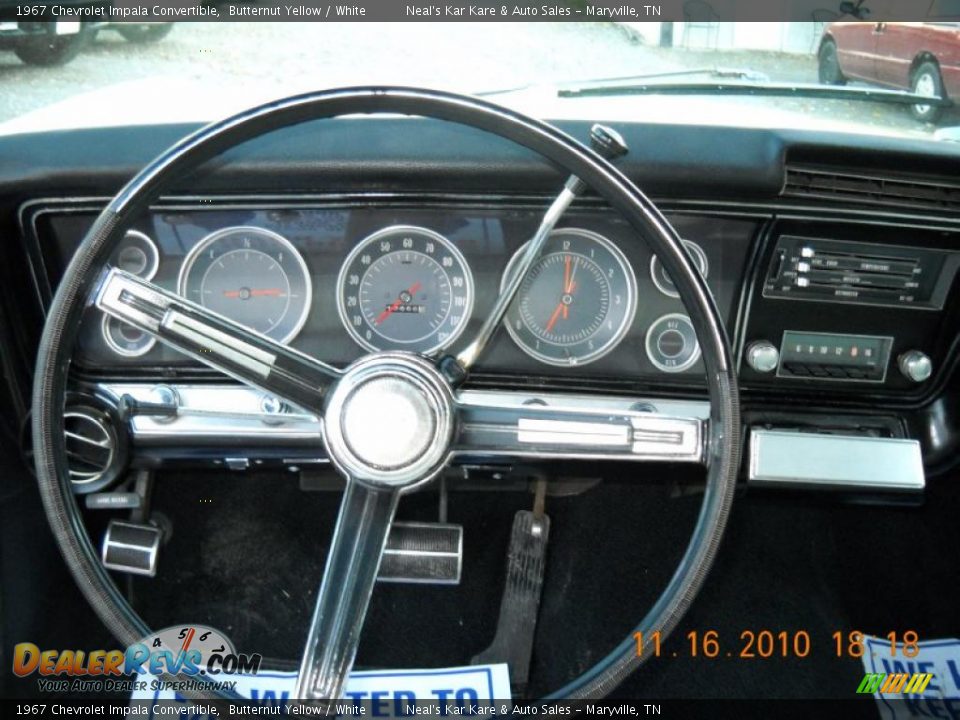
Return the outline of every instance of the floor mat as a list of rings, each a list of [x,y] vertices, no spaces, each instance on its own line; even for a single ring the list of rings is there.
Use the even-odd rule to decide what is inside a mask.
[[[661,699],[675,697],[852,697],[863,672],[858,659],[836,655],[832,633],[859,630],[877,635],[913,629],[923,638],[956,635],[958,590],[954,557],[960,542],[956,500],[943,483],[924,508],[861,507],[796,495],[748,494],[738,499],[717,564],[698,600],[661,654],[632,676],[618,691],[624,697]],[[291,479],[274,475],[219,475],[215,476],[167,475],[158,482],[155,506],[174,518],[174,537],[163,550],[158,577],[136,581],[136,606],[154,627],[188,620],[223,629],[241,649],[294,660],[301,654],[339,497],[333,493],[302,493]],[[533,693],[551,691],[591,665],[627,635],[667,583],[688,542],[699,507],[699,495],[676,495],[671,483],[649,484],[627,476],[615,477],[580,496],[547,500],[552,526],[545,588],[533,664]],[[462,665],[492,640],[503,579],[503,564],[514,511],[529,508],[531,496],[520,493],[452,492],[449,521],[465,524],[464,580],[457,588],[379,584],[372,599],[358,659],[362,666],[383,668]],[[808,632],[811,649],[806,657],[742,658],[743,631]],[[403,499],[399,515],[403,519],[435,519],[437,495],[424,493]],[[722,650],[717,658],[692,657],[688,633],[696,632],[700,644],[708,631],[716,631]],[[660,476],[669,481],[679,471],[667,469]]]

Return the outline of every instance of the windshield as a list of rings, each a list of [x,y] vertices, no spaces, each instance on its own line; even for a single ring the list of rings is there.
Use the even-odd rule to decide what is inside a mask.
[[[81,126],[209,121],[272,98],[318,88],[362,84],[400,84],[475,93],[544,119],[597,119],[819,129],[945,139],[944,127],[955,123],[948,99],[960,89],[960,31],[955,23],[861,23],[832,10],[815,11],[808,22],[718,22],[705,2],[702,15],[689,15],[687,22],[336,22],[268,22],[242,15],[260,10],[256,5],[233,6],[246,22],[187,22],[141,24],[86,17],[82,23],[52,17],[41,23],[1,22],[0,29],[0,131],[9,133]],[[776,94],[758,96],[749,90],[763,86]]]

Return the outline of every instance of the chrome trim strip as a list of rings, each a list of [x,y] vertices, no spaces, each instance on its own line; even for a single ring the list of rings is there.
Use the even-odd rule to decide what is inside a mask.
[[[171,334],[191,340],[195,345],[232,360],[236,364],[249,370],[262,378],[268,377],[276,360],[276,356],[230,336],[204,323],[199,322],[176,311],[168,310],[160,324],[163,329],[168,330]]]
[[[517,441],[521,443],[573,446],[606,446],[628,448],[631,440],[630,426],[601,422],[591,422],[526,418],[520,417],[517,422]]]
[[[177,417],[170,419],[139,415],[130,419],[130,428],[135,441],[158,445],[176,446],[186,439],[202,439],[214,442],[220,439],[258,438],[275,443],[313,441],[319,448],[322,435],[321,421],[315,416],[293,406],[281,413],[263,414],[259,404],[264,393],[255,389],[238,385],[206,385],[188,384],[173,386],[180,399]],[[141,383],[103,383],[97,388],[118,402],[125,393],[142,402],[155,402],[154,385]]]
[[[500,458],[528,457],[544,460],[588,460],[706,462],[704,443],[706,418],[685,417],[640,411],[631,407],[615,410],[608,407],[567,405],[560,396],[552,405],[498,404],[494,398],[475,393],[469,397],[459,397],[461,420],[453,449],[454,455],[469,458],[479,457]]]
[[[136,443],[177,447],[187,440],[258,439],[275,444],[315,442],[318,448],[322,433],[321,420],[297,407],[289,407],[284,412],[264,414],[259,406],[263,392],[240,385],[185,384],[172,386],[180,398],[178,417],[171,419],[139,415],[130,419],[130,429]],[[694,418],[707,421],[710,410],[709,403],[700,401],[614,397],[553,393],[530,393],[478,390],[466,390],[458,393],[458,402],[473,405],[507,407],[544,406],[608,413],[639,412],[633,421],[633,443],[671,442],[670,428],[665,430],[662,422],[668,418]],[[98,389],[116,402],[126,393],[142,402],[157,402],[153,383],[108,382],[98,385]],[[657,427],[646,427],[647,417]],[[304,461],[290,459],[299,465]]]

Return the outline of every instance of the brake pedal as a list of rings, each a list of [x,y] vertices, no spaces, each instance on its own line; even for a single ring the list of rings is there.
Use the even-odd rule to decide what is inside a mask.
[[[541,511],[542,501],[537,504],[538,512],[518,511],[514,518],[507,560],[507,576],[501,603],[496,633],[490,646],[472,659],[473,664],[504,662],[508,664],[512,685],[517,696],[523,696],[528,683],[529,671],[545,569],[545,560],[551,519]]]
[[[104,566],[108,569],[138,575],[155,576],[157,567],[158,551],[163,535],[162,530],[154,525],[135,523],[117,520],[111,520],[104,535],[101,558]]]
[[[461,525],[443,523],[393,522],[384,551],[377,580],[383,582],[458,585],[461,577],[463,550],[463,529]]]

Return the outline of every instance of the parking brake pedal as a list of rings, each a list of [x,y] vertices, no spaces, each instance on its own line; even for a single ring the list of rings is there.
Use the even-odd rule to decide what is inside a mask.
[[[395,582],[452,585],[459,584],[461,575],[463,548],[463,528],[459,525],[439,523],[393,522],[384,551],[378,576],[379,582]]]
[[[504,662],[508,663],[512,686],[516,695],[521,698],[526,690],[545,569],[545,561],[550,525],[550,518],[542,512],[542,499],[539,499],[536,512],[518,511],[514,517],[507,561],[508,568],[495,637],[491,645],[472,659],[473,664]]]
[[[131,574],[151,576],[156,575],[158,552],[163,534],[161,529],[153,525],[115,520],[111,520],[107,528],[102,545],[102,563],[108,569]]]

